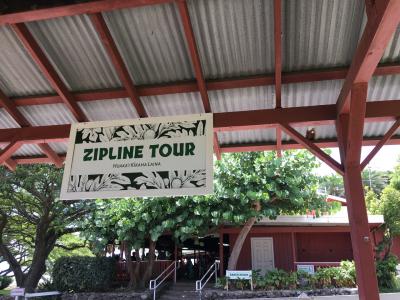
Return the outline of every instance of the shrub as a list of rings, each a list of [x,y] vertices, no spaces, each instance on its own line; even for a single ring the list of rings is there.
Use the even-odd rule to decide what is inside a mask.
[[[8,287],[12,282],[12,278],[4,276],[0,276],[0,290],[2,290]]]
[[[89,291],[93,292],[98,291],[104,291],[109,289],[114,278],[115,270],[115,260],[111,258],[101,257],[95,257],[78,256],[74,257],[62,257],[57,260],[54,266],[52,277],[55,288],[60,291],[73,292],[84,292]]]
[[[297,280],[297,273],[295,272],[289,273],[282,270],[275,269],[266,273],[265,278],[265,288],[274,290],[275,289],[294,289],[296,288],[298,283]]]
[[[378,260],[376,263],[376,268],[378,283],[380,288],[383,289],[392,289],[396,288],[396,267],[398,263],[398,260],[396,256],[391,255],[386,258],[387,259],[382,260]]]

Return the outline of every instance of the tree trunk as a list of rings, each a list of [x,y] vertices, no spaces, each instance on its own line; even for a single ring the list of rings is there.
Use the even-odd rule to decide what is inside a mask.
[[[249,232],[254,224],[256,220],[256,217],[251,217],[245,224],[241,230],[236,240],[229,258],[228,265],[228,270],[235,270],[236,268],[240,253],[242,249],[245,240]]]
[[[130,288],[134,288],[135,286],[135,281],[133,267],[131,256],[131,248],[126,242],[122,242],[124,243],[124,250],[126,261],[127,268],[129,276],[129,280],[128,287]]]
[[[142,283],[144,284],[142,285],[146,285],[149,280],[151,279],[152,275],[155,258],[155,250],[156,242],[150,239],[149,246],[149,258],[148,265],[144,274]]]

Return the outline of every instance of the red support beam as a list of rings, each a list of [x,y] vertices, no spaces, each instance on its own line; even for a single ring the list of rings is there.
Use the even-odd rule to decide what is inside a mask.
[[[11,101],[0,89],[0,103],[1,105],[9,114],[20,126],[25,127],[30,125],[28,121],[20,111],[18,110],[13,101]]]
[[[19,149],[22,145],[22,143],[18,141],[11,141],[6,147],[0,151],[0,164],[1,164],[8,160],[15,151]]]
[[[275,108],[282,108],[281,101],[281,96],[282,74],[282,42],[281,38],[282,34],[282,12],[281,14],[282,5],[281,0],[274,0],[274,28],[275,62]]]
[[[15,171],[17,166],[17,162],[16,161],[11,159],[7,159],[3,164],[11,171]]]
[[[275,79],[273,75],[261,75],[259,76],[254,76],[217,80],[210,80],[206,81],[206,87],[207,91],[262,86],[275,84]],[[345,79],[348,68],[334,69],[309,71],[286,73],[282,73],[282,83],[294,83],[313,82],[325,80]],[[149,85],[135,86],[139,96],[153,96],[182,93],[198,92],[197,81],[186,81],[182,82],[158,85]],[[80,102],[116,99],[130,97],[124,88],[115,89],[99,90],[72,93],[74,100]],[[10,99],[18,106],[23,106],[64,103],[62,98],[58,95],[36,95],[14,98]],[[383,65],[378,67],[373,76],[379,76],[400,74],[400,65],[395,64],[391,65]]]
[[[281,124],[282,130],[283,130],[289,135],[297,142],[302,145],[308,150],[333,169],[340,174],[343,174],[343,167],[337,162],[327,154],[314,144],[314,143],[307,139],[290,126],[286,124]]]
[[[224,254],[223,237],[223,230],[222,227],[219,231],[219,258],[220,262],[219,269],[220,267],[219,271],[220,277],[223,277],[224,275]]]
[[[282,132],[280,126],[277,126],[276,131],[276,148],[277,156],[280,157],[282,156]]]
[[[360,161],[363,138],[363,134],[364,118],[366,110],[366,100],[368,85],[367,83],[359,83],[352,86],[348,118],[338,120],[339,124],[348,120],[348,125],[338,126],[338,130],[348,130],[338,135],[340,138],[348,137],[340,142],[341,147],[345,147],[347,151],[341,151],[341,158],[344,165],[344,184],[347,202],[350,227],[350,231],[357,276],[358,291],[360,300],[374,300],[379,299],[379,293],[376,274],[373,247],[370,237],[370,231],[366,206],[364,196],[364,188],[362,182]]]
[[[257,143],[253,144],[236,144],[222,145],[220,148],[222,153],[246,152],[257,151],[277,151],[276,144]],[[317,140],[312,142],[318,147],[321,148],[334,148],[339,147],[339,142],[335,139],[330,139],[328,140]],[[304,146],[296,142],[290,141],[282,144],[282,150],[287,150],[304,149]],[[363,146],[375,146],[380,140],[380,138],[365,138],[363,141]],[[400,136],[396,136],[398,137],[393,138],[386,143],[389,145],[400,145]]]
[[[213,117],[214,131],[229,131],[250,130],[258,128],[274,128],[281,123],[290,124],[291,126],[300,127],[304,126],[334,124],[336,119],[336,105],[320,105],[322,106],[301,107],[274,109],[269,109],[249,111],[214,113]],[[66,142],[69,138],[70,124],[63,125],[37,126],[33,127],[0,129],[0,143],[9,143],[16,136],[24,143]],[[388,100],[390,101],[368,102],[366,106],[366,113],[367,121],[371,121],[375,122],[382,121],[390,121],[400,117],[400,100]],[[374,145],[379,137],[373,137]],[[287,149],[284,142],[282,148]],[[272,147],[276,151],[276,144]],[[329,141],[335,143],[337,141]]]
[[[214,152],[218,160],[221,160],[221,152],[218,140],[218,137],[216,132],[214,132],[213,136]]]
[[[11,101],[0,89],[0,102],[3,106],[5,109],[18,124],[22,127],[29,127],[30,125],[29,121],[25,118],[25,117],[18,109],[15,105],[13,101]],[[58,168],[59,167],[63,166],[59,164],[59,158],[55,152],[47,145],[43,144],[41,148],[47,150],[42,152],[51,158]],[[6,161],[6,165],[11,169],[15,165],[9,157]]]
[[[56,167],[60,168],[63,167],[63,162],[64,160],[58,156],[56,152],[47,144],[43,143],[39,143],[38,145],[42,152],[54,163]]]
[[[277,151],[276,144],[258,143],[260,144],[236,144],[222,145],[220,148],[221,153],[247,152],[252,151]],[[14,157],[13,160],[18,164],[48,163],[54,163],[48,157],[42,156],[27,156],[23,157]],[[337,140],[318,140],[313,143],[320,148],[332,148],[339,147]],[[282,149],[285,150],[304,149],[304,146],[296,142],[290,141],[282,144]],[[363,146],[374,146],[381,140],[376,138],[365,138],[363,141]],[[396,136],[389,140],[387,144],[394,145],[400,145],[400,136]],[[35,140],[33,137],[30,141],[30,143],[38,143],[42,140]],[[63,162],[65,159],[65,154],[58,155]],[[60,142],[62,141],[67,142],[67,137],[63,140],[52,140],[55,142]],[[0,138],[1,136],[1,129],[0,131]]]
[[[79,122],[84,122],[89,121],[85,115],[71,93],[70,93],[65,85],[48,59],[45,54],[28,29],[25,24],[20,23],[12,25],[13,29],[21,41],[24,45],[26,49],[51,85],[75,117]]]
[[[21,143],[35,144],[53,142],[67,142],[69,137],[71,124],[66,125],[59,125],[41,126],[18,128],[0,129],[0,144],[9,143],[17,138]]]
[[[379,151],[395,133],[396,131],[400,126],[400,119],[399,117],[396,121],[386,133],[383,137],[378,143],[371,151],[363,161],[361,164],[361,169],[364,169]]]
[[[107,51],[116,71],[127,92],[127,93],[139,116],[140,117],[146,117],[148,116],[142,103],[136,88],[134,85],[127,68],[126,67],[122,57],[119,52],[111,34],[100,12],[95,14],[91,15],[91,20],[106,50]]]
[[[187,4],[186,0],[178,0],[177,3],[179,10],[189,50],[197,82],[198,89],[200,93],[204,108],[205,112],[211,112],[211,108],[209,100],[205,81],[203,75],[200,59],[197,47],[191,22]]]
[[[85,3],[76,4],[59,6],[48,8],[33,10],[19,12],[0,15],[0,25],[22,23],[43,20],[62,17],[84,14],[90,14],[121,9],[138,7],[142,6],[162,4],[172,2],[174,0],[101,0],[99,1],[89,1]]]
[[[368,82],[372,76],[385,50],[387,45],[395,31],[400,21],[400,1],[396,0],[381,0],[379,1],[374,1],[374,6],[378,13],[374,18],[369,18],[358,46],[353,59],[344,84],[339,96],[337,103],[337,110],[339,114],[348,112],[350,105],[350,92],[353,86],[353,84],[361,82]]]

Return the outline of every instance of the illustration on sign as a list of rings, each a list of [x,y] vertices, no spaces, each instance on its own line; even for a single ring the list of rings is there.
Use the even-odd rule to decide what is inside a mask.
[[[212,158],[213,127],[211,114],[196,115],[164,118],[151,118],[110,122],[99,122],[85,123],[72,125],[61,194],[61,199],[79,199],[142,196],[169,196],[207,194],[212,193]]]

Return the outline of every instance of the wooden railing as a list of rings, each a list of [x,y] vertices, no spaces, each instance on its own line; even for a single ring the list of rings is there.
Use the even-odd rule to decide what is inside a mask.
[[[116,271],[116,280],[119,281],[128,281],[129,279],[129,275],[126,261],[119,261],[117,262]],[[156,260],[154,263],[152,277],[153,278],[157,277],[159,275],[171,264],[172,260]],[[138,262],[134,261],[133,263],[132,261],[132,267],[135,268],[137,263],[141,264],[140,265],[139,273],[144,275],[144,273],[147,268],[149,262],[147,261],[142,261]]]

